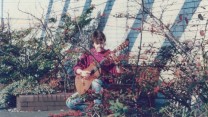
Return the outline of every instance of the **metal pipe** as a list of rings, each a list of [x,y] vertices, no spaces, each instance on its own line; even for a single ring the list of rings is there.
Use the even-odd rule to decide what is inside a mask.
[[[3,12],[3,0],[1,0],[1,27],[3,32],[4,27],[4,23]]]

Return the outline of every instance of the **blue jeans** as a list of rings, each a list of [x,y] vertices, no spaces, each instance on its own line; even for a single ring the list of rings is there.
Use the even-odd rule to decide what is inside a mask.
[[[81,96],[77,93],[79,92],[77,92],[73,94],[66,100],[66,103],[67,107],[71,109],[76,110],[84,111],[85,109],[88,105],[84,103],[85,101],[84,99],[80,97]],[[99,79],[95,79],[92,81],[91,88],[92,86],[92,90],[94,90],[96,94],[100,94],[102,89],[104,88],[102,88],[103,82]],[[94,99],[94,104],[101,104],[101,100],[99,99]]]

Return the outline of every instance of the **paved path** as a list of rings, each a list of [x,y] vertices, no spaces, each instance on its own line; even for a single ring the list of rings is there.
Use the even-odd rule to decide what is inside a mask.
[[[49,117],[49,113],[56,114],[62,113],[66,111],[57,111],[59,110],[55,111],[40,111],[26,112],[11,112],[7,110],[3,109],[0,109],[0,117]]]
[[[62,114],[68,112],[66,109],[64,112],[64,110],[48,111],[34,111],[28,112],[22,111],[24,112],[16,110],[15,108],[11,109],[1,109],[0,107],[0,117],[49,117],[50,114],[54,114],[56,115],[62,113]],[[102,114],[102,117],[106,117],[107,116]],[[86,117],[84,116],[78,116],[81,117]],[[73,117],[75,116],[71,116],[69,117]]]

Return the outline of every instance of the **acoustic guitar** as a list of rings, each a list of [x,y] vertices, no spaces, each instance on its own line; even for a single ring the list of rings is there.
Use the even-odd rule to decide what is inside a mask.
[[[99,77],[101,74],[101,66],[107,61],[109,61],[110,56],[108,56],[112,53],[115,53],[121,50],[122,50],[128,46],[129,42],[128,38],[126,41],[121,44],[115,49],[111,52],[110,51],[105,53],[105,59],[104,59],[99,63],[96,61],[93,62],[85,69],[84,70],[90,71],[90,76],[88,78],[84,78],[80,75],[76,75],[75,80],[75,85],[76,89],[79,94],[80,95],[84,94],[90,87],[93,80],[99,78]]]

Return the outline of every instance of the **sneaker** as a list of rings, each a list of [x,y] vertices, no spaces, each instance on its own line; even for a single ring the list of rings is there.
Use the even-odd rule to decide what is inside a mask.
[[[97,99],[96,99],[92,102],[95,102],[93,103],[99,105],[103,102],[101,100]]]

